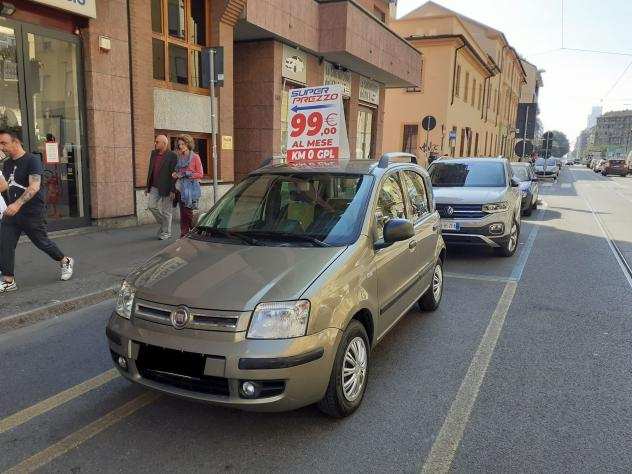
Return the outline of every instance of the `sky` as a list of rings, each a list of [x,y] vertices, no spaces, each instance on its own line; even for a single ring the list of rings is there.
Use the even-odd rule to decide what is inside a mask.
[[[602,105],[605,112],[611,110],[632,109],[632,0],[434,0],[435,2],[503,32],[511,45],[515,47],[519,54],[539,68],[544,69],[543,78],[544,86],[540,91],[540,116],[545,130],[559,130],[565,133],[572,144],[579,134],[587,125],[587,118],[593,106]],[[398,18],[424,4],[426,0],[398,0]],[[617,55],[558,50],[562,47],[567,48],[595,50],[622,53]]]

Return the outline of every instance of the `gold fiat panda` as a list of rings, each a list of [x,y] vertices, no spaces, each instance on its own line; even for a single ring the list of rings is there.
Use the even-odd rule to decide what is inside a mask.
[[[258,169],[230,190],[209,212],[202,216],[193,231],[144,263],[123,281],[106,333],[114,364],[124,377],[145,387],[185,398],[249,410],[280,411],[317,403],[324,412],[339,417],[351,414],[363,400],[370,371],[371,350],[414,304],[431,311],[438,307],[443,293],[443,264],[446,253],[427,171],[413,163],[413,155],[391,152],[377,161],[349,161],[339,166],[297,168],[283,164],[271,164]]]

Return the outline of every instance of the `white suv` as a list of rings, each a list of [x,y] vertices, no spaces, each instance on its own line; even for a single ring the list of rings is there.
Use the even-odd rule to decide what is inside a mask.
[[[440,213],[443,237],[446,243],[484,245],[494,248],[499,255],[510,257],[515,253],[519,237],[521,221],[521,195],[519,183],[513,176],[511,167],[505,158],[456,158],[436,161],[429,168],[437,211]]]

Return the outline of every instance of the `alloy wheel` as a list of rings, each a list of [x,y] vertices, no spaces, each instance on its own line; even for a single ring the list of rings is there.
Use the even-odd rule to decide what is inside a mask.
[[[508,250],[511,252],[516,248],[518,239],[517,224],[514,222],[512,225],[510,237],[509,241]]]
[[[442,268],[438,263],[435,267],[432,284],[432,288],[433,294],[435,301],[439,301],[441,297],[443,281],[443,277]]]
[[[362,337],[356,337],[348,344],[345,354],[342,366],[342,381],[343,395],[347,401],[352,402],[356,400],[362,393],[366,379],[367,367],[367,349],[365,341]]]

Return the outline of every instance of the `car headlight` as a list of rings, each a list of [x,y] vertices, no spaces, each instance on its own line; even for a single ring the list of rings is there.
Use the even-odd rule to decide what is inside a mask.
[[[248,330],[247,337],[251,339],[283,339],[299,337],[306,334],[310,310],[310,302],[306,300],[300,300],[298,301],[282,302],[260,303],[255,309],[251,318],[250,326]]]
[[[527,197],[528,194],[526,190],[522,190],[522,196],[523,198]]]
[[[126,281],[125,280],[122,284],[117,296],[116,305],[116,311],[118,315],[127,319],[130,319],[136,290],[133,286]]]
[[[509,203],[506,201],[502,201],[504,202],[501,202],[485,204],[481,207],[483,212],[492,213],[503,212],[508,210],[509,208]]]

